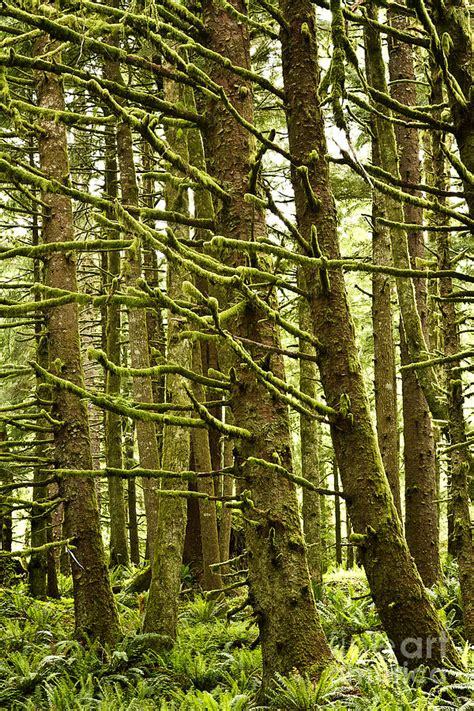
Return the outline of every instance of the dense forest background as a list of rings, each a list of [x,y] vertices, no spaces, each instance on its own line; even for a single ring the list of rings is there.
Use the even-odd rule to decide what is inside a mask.
[[[474,187],[474,114],[472,9],[461,0],[363,0],[350,5],[337,0],[103,0],[0,0],[0,383],[0,569],[1,707],[19,709],[318,709],[407,709],[472,708],[474,622],[474,554],[472,542],[472,339]]]

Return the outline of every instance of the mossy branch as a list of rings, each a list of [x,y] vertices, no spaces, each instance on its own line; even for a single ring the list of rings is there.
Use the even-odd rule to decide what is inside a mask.
[[[267,242],[246,242],[221,236],[216,236],[207,243],[212,249],[219,249],[223,247],[238,248],[251,254],[261,252],[274,255],[302,265],[312,266],[318,269],[324,268],[330,270],[359,271],[363,272],[388,274],[397,277],[432,279],[453,278],[470,282],[474,282],[474,275],[451,270],[415,269],[407,269],[375,264],[369,262],[346,259],[329,259],[312,257],[294,252]]]
[[[294,474],[281,465],[262,459],[254,457],[248,457],[242,464],[243,467],[247,463],[253,465],[261,466],[276,474],[280,475],[297,485],[323,495],[333,496],[337,496],[346,500],[347,495],[340,491],[335,491],[330,489],[318,487],[305,478]]]
[[[247,429],[228,424],[213,416],[205,406],[196,399],[191,391],[187,388],[185,388],[186,392],[192,403],[197,413],[201,418],[205,422],[210,426],[228,437],[244,439],[248,441],[254,441],[254,435]]]
[[[131,240],[107,240],[54,242],[45,244],[10,248],[4,246],[0,246],[0,261],[19,256],[31,258],[33,259],[60,252],[107,252],[113,250],[117,250],[128,249],[133,244]]]
[[[130,376],[135,377],[161,376],[167,374],[177,374],[186,379],[196,382],[213,389],[218,389],[229,390],[230,386],[224,379],[220,380],[197,374],[181,366],[172,364],[153,366],[146,368],[119,367],[107,358],[105,352],[92,348],[88,348],[88,354],[89,358],[97,360],[105,369],[124,377]]]
[[[435,365],[445,364],[471,358],[474,354],[474,350],[466,350],[452,355],[439,357],[428,360],[424,360],[400,366],[400,371],[412,370],[426,368],[430,368]]]
[[[88,400],[95,404],[99,408],[111,411],[129,418],[133,420],[137,420],[147,422],[158,422],[164,425],[179,427],[206,427],[206,423],[202,420],[195,418],[179,417],[166,414],[160,414],[134,407],[129,406],[119,399],[108,396],[94,394],[87,390],[69,381],[54,375],[35,362],[30,362],[33,369],[45,379],[49,383],[54,386],[73,393],[82,399]]]
[[[52,549],[66,546],[72,550],[75,548],[72,544],[74,540],[73,537],[59,541],[50,542],[38,547],[34,547],[18,551],[0,551],[0,559],[21,558],[25,558],[29,556],[46,552]]]

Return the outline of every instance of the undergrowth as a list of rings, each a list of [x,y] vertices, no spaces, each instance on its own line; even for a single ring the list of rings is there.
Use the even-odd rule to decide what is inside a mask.
[[[199,594],[182,602],[177,642],[171,651],[159,655],[154,649],[154,636],[140,633],[143,602],[139,595],[127,593],[125,584],[116,596],[125,636],[116,648],[107,650],[77,642],[73,635],[73,605],[69,579],[61,579],[63,598],[59,601],[41,602],[28,597],[25,585],[20,583],[9,589],[0,589],[0,643],[3,654],[0,664],[0,708],[29,711],[83,709],[107,711],[187,710],[192,711],[247,711],[261,709],[303,710],[318,709],[351,709],[365,711],[464,709],[473,708],[473,674],[444,669],[430,675],[424,668],[410,674],[398,666],[380,625],[362,573],[356,569],[350,572],[337,570],[327,575],[318,604],[319,613],[337,661],[316,681],[301,675],[277,676],[263,706],[258,697],[261,680],[261,652],[257,642],[258,633],[248,607],[229,618],[229,609],[238,608],[240,600],[210,600]],[[445,584],[431,594],[457,641],[462,642],[459,594],[454,575],[448,575]],[[461,649],[467,668],[474,660],[465,646]],[[122,582],[118,573],[114,584]]]

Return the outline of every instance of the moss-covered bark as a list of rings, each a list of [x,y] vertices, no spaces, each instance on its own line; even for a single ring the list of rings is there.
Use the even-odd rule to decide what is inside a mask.
[[[119,622],[108,576],[100,530],[100,523],[93,479],[67,477],[61,480],[60,495],[64,500],[64,537],[73,539],[75,547],[71,565],[73,579],[76,628],[78,635],[113,643],[119,635]],[[65,389],[57,389],[54,394],[53,417],[58,423],[54,429],[55,465],[59,468],[71,468],[90,469],[92,465],[88,420],[86,407],[77,395]],[[50,369],[76,385],[84,386],[80,351],[77,303],[49,308],[46,313]],[[66,129],[52,119],[41,123],[42,131],[39,141],[39,166],[46,176],[66,182],[69,175]],[[42,239],[46,244],[73,239],[73,221],[71,200],[65,196],[43,192],[42,199],[48,206],[42,217]],[[74,256],[70,253],[54,252],[45,258],[45,285],[54,288],[65,288],[75,292],[77,288]],[[55,76],[41,73],[36,80],[38,104],[54,110],[64,110],[63,83]],[[51,48],[47,36],[42,36],[36,43],[35,53],[38,57]]]
[[[45,600],[48,591],[48,554],[54,551],[44,551],[32,554],[28,564],[28,585],[31,596]],[[48,542],[48,529],[51,523],[51,515],[33,506],[31,510],[31,534],[30,543],[32,548],[39,548]],[[47,340],[43,331],[43,325],[42,321],[35,321],[36,360],[46,369],[48,365],[48,355]],[[48,498],[48,485],[40,486],[41,480],[46,478],[44,473],[38,468],[34,468],[33,480],[36,485],[33,489],[32,495],[33,501]],[[32,218],[32,246],[38,245],[40,241],[40,235],[38,215],[35,209]],[[33,268],[35,282],[40,283],[43,278],[43,270],[40,260],[35,260]],[[38,445],[36,452],[38,456],[44,456],[45,452],[44,445]],[[37,440],[44,439],[44,433],[37,432]],[[43,384],[41,378],[37,376],[37,388]],[[30,153],[30,163],[34,164],[34,155]],[[34,299],[41,300],[39,293]]]
[[[430,412],[424,393],[413,371],[402,369],[403,422],[405,478],[405,534],[409,548],[425,585],[429,588],[438,581],[441,575],[439,548],[438,494],[434,436]],[[394,99],[409,106],[417,104],[413,48],[392,38],[389,42],[389,74],[392,82],[390,92]],[[420,145],[417,128],[396,125],[395,129],[400,177],[404,181],[416,185],[421,183]],[[414,283],[416,303],[426,343],[429,344],[427,309],[427,287],[425,279],[415,279]],[[418,259],[426,259],[423,230],[412,230],[407,232],[409,254],[412,266],[416,268]],[[423,210],[407,201],[404,205],[404,219],[407,224],[423,224]],[[391,25],[403,31],[408,28],[410,20],[395,10],[391,10],[388,15]],[[404,366],[411,361],[404,330],[402,324],[400,335],[401,362]]]
[[[250,595],[259,627],[263,658],[264,688],[276,673],[288,673],[293,669],[318,674],[332,657],[317,616],[309,577],[294,485],[257,460],[244,464],[249,455],[270,462],[279,461],[286,469],[291,469],[288,414],[286,405],[272,395],[256,377],[252,368],[238,357],[228,355],[228,362],[233,364],[235,375],[231,391],[232,410],[236,423],[252,432],[254,441],[240,440],[235,445],[237,461],[243,463],[241,489],[248,489],[253,505],[244,511],[245,538],[248,555]],[[264,216],[260,208],[245,200],[254,150],[254,139],[220,103],[210,101],[207,112],[208,125],[204,136],[209,173],[228,189],[230,197],[217,208],[216,217],[219,233],[241,240],[258,240],[266,236]],[[239,67],[250,68],[248,27],[214,0],[207,0],[203,5],[208,47]],[[253,361],[279,377],[284,377],[282,358],[278,353],[261,348],[259,343],[278,347],[278,335],[274,324],[262,310],[249,303],[244,309],[240,309],[229,326],[235,336],[249,339],[248,350]],[[230,102],[248,122],[253,120],[253,101],[251,88],[247,81],[227,70],[220,64],[209,64],[211,78],[224,89]],[[238,249],[224,251],[221,256],[225,263],[235,267],[243,264],[245,257]],[[241,13],[246,13],[246,2],[235,0],[230,4]],[[268,300],[268,289],[260,291],[262,298]],[[226,293],[227,305],[231,305],[232,293]]]
[[[474,172],[474,101],[473,78],[474,47],[472,21],[469,3],[464,0],[449,0],[445,2],[435,1],[427,6],[423,0],[414,0],[413,5],[423,26],[427,31],[434,63],[442,74],[451,111],[456,141],[462,163],[460,174],[463,183],[464,193],[470,216],[474,219],[474,185],[472,179]],[[462,168],[467,169],[467,174]]]
[[[474,552],[469,493],[469,478],[472,465],[472,456],[466,434],[466,424],[464,412],[463,382],[458,369],[460,362],[455,360],[444,364],[445,376],[445,383],[448,394],[449,421],[446,434],[453,449],[448,450],[449,495],[448,508],[449,523],[448,530],[448,551],[456,557],[458,562],[465,637],[470,643],[474,642]],[[447,300],[440,302],[443,349],[446,356],[453,356],[462,351],[459,314],[455,303]],[[446,161],[441,145],[441,136],[435,132],[431,137],[431,181],[438,189],[444,189],[449,185]],[[438,265],[441,270],[451,265],[452,246],[449,232],[442,231],[437,234]],[[441,297],[449,295],[453,289],[452,279],[441,280],[438,291]],[[439,99],[439,84],[435,80],[432,93],[435,100]]]
[[[124,206],[137,208],[139,204],[139,191],[135,168],[132,131],[129,124],[122,120],[118,122],[116,138],[118,163],[120,178],[121,199]],[[128,322],[130,357],[130,367],[135,368],[148,368],[150,364],[147,321],[145,308],[129,308],[128,313]],[[135,425],[140,464],[143,469],[158,469],[160,465],[155,426],[154,422],[137,421]],[[147,554],[152,560],[158,513],[158,500],[156,492],[157,484],[155,480],[143,479],[144,498],[147,523]],[[127,284],[133,287],[142,276],[142,247],[138,236],[133,248],[128,251],[124,271]],[[138,403],[153,403],[153,391],[151,377],[133,377],[132,388],[134,401]],[[107,60],[104,67],[105,76],[118,84],[124,84],[119,63]]]
[[[307,488],[303,488],[302,514],[308,564],[312,580],[319,585],[322,581],[321,516],[320,494]],[[308,415],[300,413],[300,422],[301,475],[316,486],[320,486],[319,441],[319,434],[318,423]],[[316,383],[317,377],[317,368],[314,360],[302,359],[299,364],[299,387],[302,392],[315,399],[317,395]],[[300,299],[299,308],[299,328],[304,331],[311,331],[311,317],[306,299]],[[315,350],[313,346],[303,339],[299,340],[299,351],[314,358]],[[301,288],[305,288],[302,274],[299,280]]]
[[[136,565],[140,565],[140,552],[138,526],[138,517],[137,502],[136,483],[134,478],[130,478],[127,483],[127,500],[128,522],[128,536],[130,552],[130,561]],[[126,468],[130,469],[135,466],[134,455],[134,422],[128,419],[125,424],[123,433],[124,447],[124,463]]]
[[[202,536],[202,553],[204,572],[204,585],[211,589],[221,587],[221,578],[209,568],[209,564],[228,560],[232,514],[232,509],[228,507],[221,507],[220,516],[220,526],[217,528],[217,512],[215,502],[200,501],[199,505],[201,518],[200,532]],[[192,434],[195,466],[199,472],[200,452],[204,455],[201,461],[202,471],[218,470],[222,469],[222,460],[224,444],[222,434],[217,429],[209,428],[204,435],[197,430]],[[219,347],[217,343],[203,341],[193,345],[193,360],[195,372],[207,374],[209,369],[219,370]],[[211,192],[197,187],[194,193],[194,209],[196,218],[214,220],[214,208]],[[188,134],[188,149],[193,162],[203,173],[207,169],[201,131],[192,129]],[[227,497],[233,492],[233,481],[231,477],[222,476],[220,481],[216,479],[199,482],[198,490],[206,491],[212,495],[217,493]],[[203,229],[197,229],[194,234],[195,242],[204,241],[213,235],[208,231]],[[212,289],[207,280],[197,277],[196,284],[203,293],[212,293]],[[222,422],[224,415],[224,408],[220,405],[210,408],[212,415]],[[194,387],[194,394],[197,400],[205,401],[205,390],[201,387]],[[215,399],[215,391],[207,389],[207,397],[210,401]],[[217,548],[215,539],[217,535]]]
[[[407,547],[383,466],[371,418],[342,272],[334,269],[330,274],[329,285],[313,274],[308,275],[309,301],[312,311],[314,332],[322,343],[318,353],[319,370],[328,405],[338,410],[343,404],[350,411],[340,416],[331,428],[332,439],[355,534],[360,544],[361,557],[381,620],[400,662],[410,667],[424,663],[435,668],[443,659],[457,661],[456,651],[427,595]],[[283,66],[290,148],[294,163],[292,172],[299,230],[309,242],[315,225],[320,252],[327,258],[339,258],[336,211],[330,188],[323,120],[317,88],[319,83],[314,5],[308,0],[280,0],[279,6],[287,24],[281,33]],[[309,199],[298,165],[306,168],[314,199]]]
[[[210,566],[220,561],[218,528],[217,523],[217,515],[215,501],[207,501],[203,499],[199,501],[200,526],[202,549],[203,575],[202,580],[202,587],[206,590],[214,590],[222,587],[222,578]],[[196,472],[209,472],[213,469],[208,429],[193,429],[192,434],[194,465]],[[197,477],[197,491],[208,494],[211,498],[215,496],[214,481],[210,475],[209,477]],[[194,373],[202,373],[201,345],[198,341],[193,344],[192,361]],[[205,401],[205,388],[196,381],[193,385],[193,394],[197,401],[201,402]]]
[[[402,520],[400,489],[398,413],[395,361],[395,350],[393,318],[391,301],[392,297],[392,280],[389,275],[374,273],[372,277],[372,324],[374,344],[374,381],[377,436],[383,463],[400,520]],[[383,197],[374,190],[372,212],[373,223],[372,230],[372,252],[374,264],[390,265],[392,261],[389,229],[380,223],[379,218],[384,216]],[[372,161],[379,166],[380,160],[377,133],[372,131]]]
[[[1,551],[12,552],[12,514],[11,507],[5,502],[0,507],[0,547]],[[7,465],[2,464],[0,468],[0,481],[2,485],[8,484],[13,482],[13,474]],[[0,419],[0,442],[7,442],[7,430],[5,422]],[[4,572],[4,567],[0,565],[0,579]]]
[[[110,566],[127,565],[130,561],[128,549],[126,525],[126,512],[123,485],[121,478],[108,478],[108,485],[110,522]],[[108,467],[121,469],[123,464],[122,451],[123,444],[122,433],[122,418],[116,412],[105,411],[105,460]],[[117,366],[121,366],[121,316],[120,305],[112,301],[105,307],[105,343],[107,358]],[[118,199],[118,172],[115,135],[112,131],[107,131],[105,138],[105,192],[111,200]],[[120,275],[121,260],[119,251],[111,251],[106,256],[106,288],[112,294]],[[105,394],[113,397],[121,395],[121,376],[110,369],[105,372]],[[109,238],[119,237],[117,234],[110,234]]]
[[[178,611],[178,604],[186,525],[187,504],[185,497],[160,497],[154,556],[152,562],[152,576],[144,623],[144,631],[162,634],[169,640],[175,640]],[[165,426],[163,433],[162,468],[174,472],[188,470],[190,459],[190,430],[180,430],[178,435],[174,427]],[[188,370],[192,369],[192,346],[188,340],[180,338],[180,331],[186,328],[186,321],[168,310],[167,324],[167,360]],[[175,301],[183,298],[182,283],[190,278],[187,268],[179,263],[169,262],[167,276],[167,296]],[[182,375],[170,372],[166,377],[166,402],[181,406],[191,406],[185,390],[185,381]],[[189,209],[187,190],[170,182],[166,186],[165,193],[167,209],[187,213]],[[167,139],[171,149],[187,160],[187,140],[181,129],[167,128]],[[183,90],[173,82],[165,82],[165,94],[167,99],[176,103],[183,100]],[[185,482],[178,476],[165,480],[166,489],[184,490]],[[177,226],[174,232],[176,239],[187,239],[190,231],[184,226]]]
[[[395,281],[400,311],[408,353],[412,361],[427,359],[428,350],[417,306],[414,286],[412,279],[398,277]],[[400,176],[396,140],[393,124],[383,117],[390,117],[390,111],[381,103],[376,103],[377,112],[374,117],[374,129],[377,133],[380,164],[384,171],[399,180]],[[385,200],[386,217],[393,222],[390,231],[393,263],[397,268],[409,269],[411,265],[407,233],[401,225],[404,221],[404,212],[402,203],[394,196],[386,195]],[[367,80],[372,88],[384,95],[388,95],[385,67],[378,30],[368,24],[364,29],[364,38]],[[442,420],[446,413],[446,408],[437,388],[437,377],[433,368],[418,370],[416,376],[423,390],[433,416]],[[377,20],[377,10],[370,3],[367,10],[371,19]]]

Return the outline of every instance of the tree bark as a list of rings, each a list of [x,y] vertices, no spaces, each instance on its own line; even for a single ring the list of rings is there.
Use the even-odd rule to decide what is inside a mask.
[[[71,563],[73,581],[76,631],[79,636],[98,640],[104,643],[113,643],[120,634],[118,617],[110,585],[104,554],[94,482],[90,478],[66,477],[61,479],[60,496],[65,499],[64,512],[64,536],[73,539],[74,551]],[[54,394],[53,417],[59,422],[54,429],[55,464],[58,468],[91,469],[92,463],[87,410],[77,395],[65,389],[57,389]],[[79,340],[78,309],[76,303],[48,308],[46,314],[50,370],[60,374],[62,378],[80,386],[84,385]],[[66,182],[69,177],[67,139],[64,125],[44,119],[41,124],[42,131],[39,140],[39,167],[46,177]],[[74,240],[71,199],[63,195],[43,192],[42,199],[48,206],[43,215],[42,237],[45,244]],[[73,255],[63,252],[55,252],[45,258],[45,285],[77,292],[75,261]],[[36,81],[38,106],[55,110],[64,111],[63,85],[56,75],[40,74]],[[43,35],[36,43],[35,56],[42,56],[48,48],[49,40]]]
[[[221,510],[219,530],[219,542],[220,558],[221,562],[229,561],[230,556],[230,548],[232,528],[232,510],[227,507],[222,507]],[[234,461],[233,450],[233,442],[228,437],[223,444],[223,462],[224,468],[232,466]],[[229,474],[225,474],[222,479],[222,496],[232,496],[234,493],[234,478]],[[226,572],[224,567],[220,572]]]
[[[120,478],[109,477],[108,483],[110,526],[110,566],[128,565],[130,561],[127,541],[126,516],[123,482]],[[122,418],[116,413],[106,410],[105,415],[105,459],[108,467],[121,469],[123,465],[122,450],[123,446],[122,431]],[[105,347],[108,360],[120,367],[121,363],[121,316],[120,305],[110,300],[105,309],[106,324]],[[116,157],[116,142],[114,134],[108,131],[105,138],[105,193],[111,201],[116,200],[118,195],[118,169]],[[113,250],[107,254],[107,268],[106,287],[112,295],[119,279],[121,260],[119,250]],[[111,396],[120,396],[121,388],[121,376],[113,370],[107,370],[105,376],[105,392]]]
[[[134,478],[130,478],[127,483],[127,500],[128,522],[128,539],[130,551],[130,561],[136,565],[140,565],[140,552],[138,522],[137,498],[136,489],[136,482]],[[130,420],[125,423],[123,436],[124,446],[124,464],[127,469],[133,468],[134,464],[134,422]]]
[[[448,406],[449,416],[447,433],[449,444],[455,447],[448,452],[449,490],[448,511],[450,515],[448,550],[457,558],[458,563],[465,638],[472,644],[474,640],[474,552],[468,483],[472,460],[466,435],[462,376],[459,372],[460,361],[453,361],[445,365],[445,381],[448,394]],[[445,355],[454,355],[462,350],[459,324],[459,314],[454,303],[448,300],[440,300],[440,306],[443,343],[443,351]],[[446,167],[446,159],[441,147],[441,136],[436,132],[431,135],[431,161],[432,173],[431,180],[434,186],[442,190],[449,186]],[[437,232],[438,269],[452,269],[450,236],[448,232]],[[439,293],[441,299],[454,291],[451,278],[440,280]],[[436,69],[433,73],[432,101],[437,103],[442,95]]]
[[[405,477],[405,534],[409,548],[425,585],[430,588],[440,579],[441,573],[439,550],[439,523],[437,499],[437,477],[434,436],[429,407],[422,389],[413,371],[402,370],[403,418]],[[391,81],[390,94],[399,102],[413,107],[417,103],[413,51],[409,45],[393,39],[389,43],[389,70]],[[400,178],[415,185],[421,182],[420,148],[418,130],[407,126],[395,125],[395,134],[398,150]],[[418,279],[414,281],[416,303],[426,343],[429,344],[426,279]],[[422,230],[414,230],[407,233],[409,253],[413,268],[417,267],[417,258],[424,259],[426,255]],[[423,213],[420,207],[405,202],[404,216],[406,223],[423,224]],[[392,8],[388,14],[390,25],[402,31],[407,30],[410,20]],[[404,330],[401,323],[400,342],[402,366],[411,363]]]
[[[45,599],[48,591],[48,552],[41,552],[31,555],[28,566],[28,585],[31,596],[41,599]],[[40,547],[48,542],[48,529],[50,525],[51,514],[45,514],[40,507],[33,506],[31,510],[31,548]],[[42,321],[37,321],[35,325],[36,357],[39,364],[44,368],[48,368],[48,353],[47,340],[43,331],[44,327]],[[32,217],[32,242],[33,246],[40,244],[40,233],[37,210],[35,210]],[[38,486],[33,489],[32,495],[33,501],[45,501],[48,497],[48,485]],[[42,266],[39,260],[35,260],[33,266],[34,282],[43,283],[43,273]],[[34,483],[39,484],[46,476],[36,467],[33,474]],[[36,378],[37,388],[45,385],[44,379],[37,374]],[[36,450],[38,456],[44,456],[45,447],[39,444]],[[30,152],[30,165],[34,166],[34,153]],[[37,439],[43,439],[44,433],[37,433]],[[35,300],[40,301],[41,295],[37,294]],[[47,423],[44,419],[43,424]]]
[[[335,502],[335,545],[336,561],[337,565],[342,565],[342,536],[341,513],[341,504],[340,497],[336,494],[334,504]],[[340,492],[339,479],[339,473],[337,463],[335,460],[333,466],[333,470],[334,492]]]
[[[400,663],[415,667],[422,663],[434,668],[444,660],[458,661],[456,650],[429,599],[408,550],[383,466],[371,418],[342,272],[334,270],[329,275],[309,273],[307,279],[310,289],[308,296],[314,322],[314,332],[322,343],[318,351],[318,364],[327,403],[341,413],[331,427],[333,444],[354,529],[353,541],[359,544],[362,560],[375,604]],[[290,151],[293,159],[292,178],[294,184],[297,218],[300,231],[310,244],[314,225],[317,231],[317,251],[328,258],[339,258],[336,211],[330,188],[323,120],[318,92],[319,76],[314,5],[308,0],[280,0],[279,7],[286,24],[281,33],[284,84],[286,99]],[[419,643],[414,654],[406,645],[413,639]]]
[[[208,591],[222,588],[222,579],[210,566],[220,561],[216,506],[214,501],[199,499],[200,528],[202,545],[203,574],[202,587]],[[195,471],[199,473],[212,471],[212,463],[209,437],[207,429],[200,429],[194,428],[191,434],[193,445]],[[197,483],[197,491],[207,494],[211,497],[215,497],[214,481],[211,476],[207,477],[198,476]],[[193,373],[202,374],[201,344],[197,340],[192,346],[192,357]],[[205,402],[205,389],[201,384],[193,382],[193,395],[198,402]]]
[[[307,556],[309,569],[312,581],[317,585],[322,584],[321,515],[320,494],[307,488],[303,488],[302,514],[304,535],[307,548]],[[300,412],[300,433],[301,475],[316,486],[320,486],[319,441],[318,423],[312,418]],[[317,376],[317,367],[314,361],[303,359],[299,361],[299,381],[300,391],[315,399],[317,392],[316,384]],[[304,331],[311,331],[311,319],[306,299],[300,299],[299,306],[299,328]],[[300,337],[299,342],[299,351],[315,358],[315,348],[305,340]],[[304,288],[304,282],[301,274],[299,278],[300,288]]]
[[[459,173],[463,183],[464,194],[470,217],[474,220],[474,187],[472,179],[474,172],[474,105],[473,74],[472,70],[474,53],[472,20],[468,3],[463,0],[449,0],[445,2],[436,1],[430,4],[430,27],[426,20],[426,9],[420,0],[414,0],[413,5],[431,41],[431,48],[434,64],[440,71],[446,87],[446,94],[450,105],[456,141],[463,166],[472,176]],[[448,72],[451,75],[447,81]]]
[[[136,176],[131,127],[121,119],[117,127],[116,139],[122,204],[125,206],[139,207],[139,190]],[[135,369],[150,367],[149,345],[146,310],[142,308],[129,308],[128,313],[129,345],[130,351],[130,366]],[[160,464],[155,425],[153,422],[136,421],[135,426],[140,465],[144,469],[159,469]],[[147,525],[147,545],[146,550],[149,560],[153,560],[153,554],[158,513],[157,480],[144,478],[142,481]],[[142,277],[142,245],[138,242],[127,254],[127,261],[124,270],[128,286],[134,287],[138,279]],[[134,377],[132,381],[132,392],[134,401],[138,403],[153,403],[153,389],[150,375],[143,377]],[[119,84],[124,84],[119,63],[111,60],[105,63],[104,71],[105,77]]]
[[[0,550],[8,552],[12,552],[12,542],[13,534],[12,515],[11,508],[6,504],[0,505]],[[13,482],[13,475],[7,465],[0,465],[0,482],[3,484],[8,484]],[[0,420],[0,442],[7,442],[7,431],[6,424]],[[5,573],[5,563],[0,561],[0,576]]]
[[[374,347],[374,382],[377,437],[382,459],[400,521],[402,517],[400,490],[398,415],[395,361],[395,350],[392,307],[391,303],[392,293],[392,280],[389,275],[374,273],[372,277],[372,316]],[[384,214],[383,197],[374,190],[372,198],[372,251],[374,264],[392,265],[390,235],[389,230],[379,222],[379,218]],[[379,149],[376,131],[372,131],[372,160],[375,165],[380,165]]]
[[[270,462],[279,461],[285,468],[292,470],[287,406],[270,394],[266,387],[240,358],[230,354],[225,357],[233,364],[235,379],[230,392],[234,421],[252,432],[253,441],[236,440],[235,454],[244,478],[242,487],[249,491],[254,506],[244,512],[245,539],[248,555],[250,595],[259,627],[263,659],[263,687],[264,691],[277,672],[284,674],[294,669],[319,674],[332,657],[318,619],[308,571],[294,485],[258,461],[246,462],[249,456]],[[232,195],[216,212],[218,233],[242,240],[259,240],[267,234],[262,210],[245,201],[254,145],[253,137],[220,105],[210,101],[207,112],[208,122],[205,134],[208,170]],[[250,64],[248,28],[218,2],[207,0],[203,5],[208,47],[238,66],[248,68]],[[257,344],[279,345],[276,326],[255,307],[248,303],[244,311],[233,319],[231,329],[234,336],[246,338]],[[253,97],[249,83],[216,63],[209,67],[211,78],[222,87],[234,107],[249,121],[253,121]],[[248,350],[254,362],[262,363],[271,372],[284,377],[282,356],[250,344]],[[242,264],[242,254],[233,249],[221,255],[226,264],[236,267]],[[244,0],[232,0],[232,7],[242,13],[248,12]],[[230,305],[231,294],[226,294],[226,306]],[[263,289],[261,298],[267,298],[268,289]]]
[[[168,644],[176,638],[179,593],[181,584],[181,572],[186,526],[187,503],[183,496],[160,497],[154,556],[152,563],[152,577],[144,622],[144,631],[161,634],[165,637],[164,644]],[[164,426],[162,469],[175,472],[185,471],[189,467],[191,440],[189,430],[184,428],[177,433],[173,426]],[[188,340],[180,338],[180,332],[186,328],[186,320],[168,311],[167,352],[168,362],[178,365],[188,370],[192,369],[192,347]],[[167,296],[174,301],[183,299],[182,283],[191,280],[187,268],[181,264],[169,261],[168,265]],[[181,375],[171,373],[166,376],[166,402],[180,406],[191,405],[185,390],[186,381]],[[187,191],[171,182],[166,185],[165,195],[167,209],[186,214],[189,209]],[[167,127],[166,134],[170,147],[184,158],[188,155],[186,137],[174,127]],[[165,85],[165,96],[171,103],[185,100],[182,88],[169,80]],[[187,488],[187,483],[178,477],[165,480],[163,489],[182,490]],[[177,225],[174,231],[176,239],[189,239],[188,228]]]
[[[395,282],[399,306],[408,351],[411,362],[426,359],[429,355],[422,324],[418,310],[413,282],[409,277],[396,277]],[[375,101],[374,128],[377,134],[377,141],[379,150],[380,164],[384,171],[400,179],[396,140],[393,124],[388,120],[392,113],[381,104]],[[402,203],[393,196],[385,196],[384,201],[387,218],[393,223],[390,229],[393,262],[395,267],[406,269],[411,268],[410,255],[407,232],[402,225],[404,221],[404,212]],[[364,37],[367,79],[369,84],[380,92],[388,94],[384,62],[378,30],[371,25],[365,25],[364,30]],[[431,367],[417,370],[416,377],[423,391],[433,416],[438,419],[446,419],[446,403],[440,399],[435,368]],[[370,19],[376,20],[378,15],[373,4],[368,4],[367,11]]]

